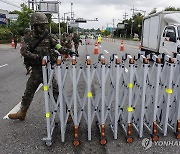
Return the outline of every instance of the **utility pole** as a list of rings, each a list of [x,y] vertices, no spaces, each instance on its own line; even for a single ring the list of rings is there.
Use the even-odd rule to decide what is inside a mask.
[[[114,25],[116,24],[114,22],[115,20],[113,17],[113,27],[112,32],[114,37],[114,32],[115,30],[114,31],[115,27]]]
[[[72,9],[73,3],[71,3],[71,21],[73,21],[73,13]]]
[[[131,7],[131,11],[133,11],[133,15],[134,17],[134,13],[136,9],[134,8],[134,4],[132,9]]]
[[[114,29],[115,25],[114,27],[115,23],[114,24],[115,20],[116,19],[111,20],[113,21],[113,31]]]
[[[127,23],[126,22],[124,23],[125,27],[125,39],[127,36]],[[128,15],[126,12],[126,10],[123,16],[123,19],[126,20]]]
[[[28,0],[28,8],[30,8],[30,0]]]
[[[146,12],[147,11],[135,9],[135,11],[142,12],[144,13],[144,17]]]
[[[107,24],[107,29],[108,27],[108,22]]]
[[[126,12],[125,12],[123,16],[123,19],[126,20],[128,15]]]
[[[32,9],[34,12],[34,0],[32,0]]]
[[[61,41],[61,32],[60,19],[60,8],[61,2],[58,0],[58,15],[59,29],[59,44]]]
[[[134,6],[134,4],[132,9],[131,9],[133,12],[131,23],[131,35],[130,33],[132,39],[133,35],[133,25],[134,21],[133,18],[135,10]]]

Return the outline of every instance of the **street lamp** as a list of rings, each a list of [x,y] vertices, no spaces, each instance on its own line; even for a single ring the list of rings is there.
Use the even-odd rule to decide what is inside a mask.
[[[70,13],[72,12],[66,12],[68,13],[64,13],[64,22],[65,20],[65,15]],[[68,20],[66,21],[67,27],[67,34],[68,32]]]
[[[134,20],[132,18],[131,30],[131,34],[130,34],[132,38],[133,36],[133,26]]]

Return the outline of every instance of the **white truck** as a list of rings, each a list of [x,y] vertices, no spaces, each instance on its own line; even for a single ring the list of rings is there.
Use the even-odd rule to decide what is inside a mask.
[[[172,56],[174,52],[175,53],[180,53],[180,11],[163,11],[148,16],[144,18],[142,24],[142,28],[141,51],[145,51],[145,55],[148,55],[149,53],[153,53],[153,52],[157,54],[162,53],[164,53]]]

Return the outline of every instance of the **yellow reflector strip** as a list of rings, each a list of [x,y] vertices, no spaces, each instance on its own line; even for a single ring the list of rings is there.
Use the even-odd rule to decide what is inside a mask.
[[[48,90],[48,86],[44,86],[43,88],[45,92],[46,91]]]
[[[90,92],[88,92],[87,95],[88,98],[92,98],[92,93]]]
[[[49,118],[50,116],[50,112],[46,113],[46,118]]]
[[[134,111],[133,110],[133,108],[131,107],[127,107],[127,111],[130,112]]]
[[[132,83],[128,83],[128,88],[133,88],[133,84]]]
[[[171,89],[166,88],[165,90],[167,92],[165,93],[172,94],[173,90]]]
[[[59,44],[58,43],[55,47],[56,50],[57,48],[57,50],[61,48],[62,46]]]

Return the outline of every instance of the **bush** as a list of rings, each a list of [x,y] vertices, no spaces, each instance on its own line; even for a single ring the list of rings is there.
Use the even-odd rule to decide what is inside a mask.
[[[9,39],[10,41],[13,37],[13,35],[11,31],[7,28],[0,28],[0,42],[9,42]]]
[[[134,41],[139,41],[141,39],[137,38],[133,38]]]

